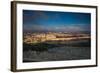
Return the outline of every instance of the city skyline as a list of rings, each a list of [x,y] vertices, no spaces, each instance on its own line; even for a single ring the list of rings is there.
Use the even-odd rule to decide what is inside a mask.
[[[90,34],[91,26],[91,17],[90,13],[84,13],[68,12],[64,12],[48,11],[41,11],[27,10],[23,10],[23,31],[26,32],[49,32],[47,31],[54,32],[89,32]]]

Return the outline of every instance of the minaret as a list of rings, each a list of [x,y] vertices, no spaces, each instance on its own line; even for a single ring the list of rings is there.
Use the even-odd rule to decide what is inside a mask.
[[[46,32],[45,35],[45,40],[47,40],[46,36]]]

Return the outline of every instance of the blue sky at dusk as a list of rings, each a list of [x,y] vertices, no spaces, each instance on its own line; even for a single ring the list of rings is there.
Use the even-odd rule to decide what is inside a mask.
[[[67,12],[63,12],[47,11],[41,11],[27,10],[23,10],[23,30],[29,32],[27,31],[32,32],[32,31],[35,32],[45,31],[58,32],[90,32],[91,22],[91,14],[89,13],[83,13]]]

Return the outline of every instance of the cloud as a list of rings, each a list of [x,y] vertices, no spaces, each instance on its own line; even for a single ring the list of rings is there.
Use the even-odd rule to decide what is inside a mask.
[[[75,24],[63,25],[55,26],[57,25],[51,26],[47,26],[34,24],[30,24],[32,25],[24,25],[23,29],[24,27],[24,31],[34,31],[35,32],[42,31],[40,32],[45,31],[58,32],[90,32],[90,26],[86,26],[85,24]]]
[[[54,31],[58,31],[69,32],[79,32],[86,31],[90,31],[90,26],[87,26],[83,24],[77,24],[79,25],[75,24],[68,24],[70,25],[65,25],[55,26],[51,28],[50,27],[47,29],[50,29]]]

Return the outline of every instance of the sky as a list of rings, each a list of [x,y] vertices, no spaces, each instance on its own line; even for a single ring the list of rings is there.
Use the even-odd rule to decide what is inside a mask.
[[[90,29],[91,25],[91,14],[89,13],[84,13],[68,12],[64,12],[48,11],[44,11],[28,10],[23,10],[23,28],[24,32],[49,32],[47,31],[54,32],[90,32],[91,28]]]

